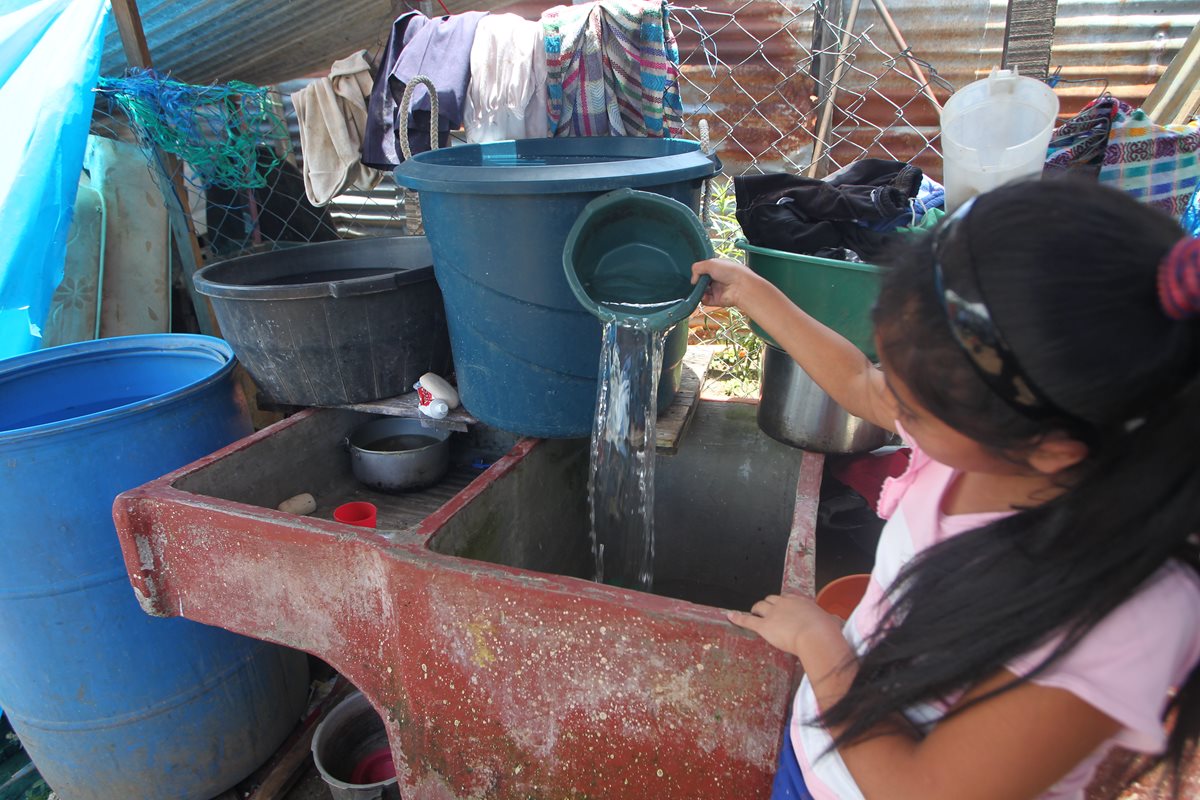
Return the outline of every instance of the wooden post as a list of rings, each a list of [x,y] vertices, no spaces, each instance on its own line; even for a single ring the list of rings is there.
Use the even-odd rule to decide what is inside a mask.
[[[828,151],[832,149],[827,140],[830,136],[837,95],[853,36],[853,32],[860,6],[860,0],[851,0],[838,51],[837,58],[826,96],[821,105],[819,122],[815,134],[813,154],[806,176],[812,178],[821,177],[830,170],[823,169],[823,162],[828,158]]]
[[[187,287],[201,332],[208,335],[219,336],[219,329],[207,298],[196,291],[192,279],[203,260],[193,221],[181,162],[173,155],[155,147],[153,161],[166,197],[168,213]],[[152,68],[151,56],[135,0],[112,0],[112,9],[128,62],[133,66],[146,69]]]
[[[1183,124],[1200,110],[1200,23],[1198,23],[1144,102],[1142,108],[1155,123],[1162,125]]]

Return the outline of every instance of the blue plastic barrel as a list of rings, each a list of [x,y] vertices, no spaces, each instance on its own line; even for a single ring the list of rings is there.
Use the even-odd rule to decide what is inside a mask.
[[[720,171],[720,161],[703,153],[695,141],[625,137],[522,140],[451,147],[416,155],[395,169],[396,183],[418,191],[426,233],[433,252],[435,275],[443,293],[458,384],[464,406],[485,423],[520,434],[559,438],[589,436],[595,405],[601,334],[600,322],[579,304],[568,285],[562,266],[563,247],[574,222],[588,202],[603,193],[625,187],[663,194],[698,210],[703,181]],[[660,409],[669,402],[679,384],[687,331],[682,324],[667,339],[660,390]]]
[[[153,618],[142,612],[130,585],[111,516],[115,495],[176,469],[251,432],[249,417],[233,381],[233,351],[220,339],[187,335],[149,335],[109,339],[62,346],[0,361],[0,593],[0,703],[36,767],[62,800],[208,800],[243,779],[276,750],[302,714],[307,688],[307,663],[304,654],[182,619]]]

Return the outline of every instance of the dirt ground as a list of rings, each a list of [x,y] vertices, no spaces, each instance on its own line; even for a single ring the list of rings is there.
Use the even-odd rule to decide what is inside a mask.
[[[297,783],[286,795],[286,800],[331,800],[332,795],[329,788],[316,769],[310,762],[307,770]]]

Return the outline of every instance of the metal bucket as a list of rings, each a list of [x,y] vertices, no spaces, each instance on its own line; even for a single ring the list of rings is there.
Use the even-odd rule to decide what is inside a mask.
[[[433,486],[444,477],[450,466],[449,431],[424,427],[419,419],[383,418],[366,423],[355,430],[348,439],[353,474],[359,482],[376,489],[389,492],[400,492]]]
[[[850,414],[838,404],[783,350],[768,344],[764,351],[761,378],[761,394],[757,416],[759,428],[776,441],[810,451],[831,454],[842,454],[871,451],[886,444],[892,435],[889,431]]]

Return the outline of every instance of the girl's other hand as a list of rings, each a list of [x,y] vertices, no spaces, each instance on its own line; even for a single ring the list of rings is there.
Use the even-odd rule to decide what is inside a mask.
[[[824,611],[812,599],[795,595],[772,595],[755,604],[749,613],[732,611],[727,613],[727,618],[734,624],[755,632],[774,647],[797,656],[802,656],[803,643],[815,634],[827,634],[832,631],[840,639],[843,622],[839,618]]]
[[[710,275],[711,283],[702,300],[705,305],[720,306],[738,306],[745,295],[745,287],[759,278],[748,267],[736,261],[720,258],[713,258],[694,263],[692,267],[692,284],[696,283],[702,275]]]

